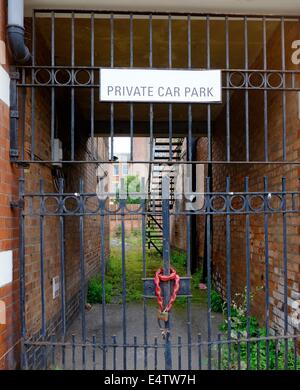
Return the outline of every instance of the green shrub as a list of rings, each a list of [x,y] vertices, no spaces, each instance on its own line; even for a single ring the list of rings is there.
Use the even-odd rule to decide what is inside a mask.
[[[184,252],[177,250],[173,250],[171,253],[171,260],[172,266],[176,267],[174,268],[178,267],[183,268],[181,267],[186,267],[186,255]]]
[[[217,312],[221,313],[223,312],[223,308],[224,302],[221,296],[218,292],[213,289],[211,291],[211,308],[213,312]]]
[[[202,270],[200,270],[196,271],[192,276],[192,280],[191,282],[192,286],[192,289],[197,290],[199,290],[199,285],[202,279]]]
[[[227,307],[223,306],[223,311],[225,319],[219,328],[227,339],[229,335],[232,340],[230,351],[230,365],[229,362],[229,355],[228,346],[223,343],[222,354],[222,361],[221,363],[222,369],[238,369],[238,356],[240,356],[240,365],[241,369],[248,369],[248,359],[250,370],[263,369],[267,369],[267,362],[269,365],[269,369],[285,369],[285,349],[287,345],[287,369],[294,369],[294,345],[292,341],[279,340],[276,344],[275,340],[271,340],[249,341],[251,342],[241,341],[237,342],[239,338],[244,339],[262,337],[266,337],[266,332],[265,328],[261,328],[257,320],[254,316],[247,317],[246,293],[242,294],[236,294],[238,301],[233,300],[231,310],[231,325],[230,336],[228,332]],[[249,318],[249,334],[247,331],[247,318]],[[298,358],[297,369],[300,369],[300,361]],[[267,359],[267,348],[269,351],[269,356]],[[248,357],[248,348],[249,350],[249,360]],[[253,299],[253,293],[250,298]]]
[[[89,281],[88,286],[87,298],[87,302],[91,304],[100,303],[102,303],[102,283],[100,278],[98,277],[94,277]],[[112,297],[113,287],[111,283],[109,282],[105,282],[105,297],[106,303],[111,303]]]

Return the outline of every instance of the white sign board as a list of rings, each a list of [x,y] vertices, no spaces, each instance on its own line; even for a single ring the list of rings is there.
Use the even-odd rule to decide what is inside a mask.
[[[13,252],[11,251],[4,251],[0,252],[0,288],[6,285],[11,283],[13,280]]]
[[[158,102],[181,103],[214,103],[221,102],[222,97],[221,88],[221,70],[200,70],[154,69],[139,69],[125,68],[121,69],[111,68],[100,68],[100,101],[113,102]]]

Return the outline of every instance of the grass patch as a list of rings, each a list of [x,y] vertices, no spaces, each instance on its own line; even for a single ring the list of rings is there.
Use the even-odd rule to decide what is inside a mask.
[[[125,260],[126,288],[126,302],[141,301],[143,294],[143,269],[141,236],[135,230],[130,234],[126,235]],[[106,303],[122,303],[122,251],[119,230],[114,238],[116,243],[111,249],[110,256],[105,277],[105,295]],[[90,279],[88,286],[87,301],[92,304],[98,303],[102,303],[102,289],[101,274]],[[162,266],[162,257],[154,250],[147,250],[146,255],[146,277],[154,277],[155,272]],[[198,302],[207,303],[207,292],[199,289],[199,284],[201,277],[201,272],[199,271],[192,275],[191,287],[192,293],[192,302]],[[186,276],[186,254],[178,250],[171,250],[171,264],[176,270],[179,275]],[[183,297],[178,297],[173,306],[180,306],[185,304],[187,299]],[[151,301],[156,303],[156,299]]]

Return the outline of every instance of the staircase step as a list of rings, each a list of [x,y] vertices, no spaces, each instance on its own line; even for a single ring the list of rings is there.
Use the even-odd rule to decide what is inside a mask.
[[[156,158],[159,160],[167,160],[171,161],[175,160],[179,160],[182,158],[179,156],[172,156],[172,159],[170,159],[170,156],[165,157],[164,156]]]
[[[160,176],[154,176],[152,180],[153,183],[154,178],[156,182],[159,182],[163,180],[163,176],[158,177]],[[175,178],[175,176],[168,176],[170,179],[171,180],[173,181]]]
[[[161,190],[162,186],[162,183],[160,182],[156,183],[155,182],[156,186],[154,187],[152,187],[152,189],[156,189],[160,188]],[[175,186],[174,185],[170,185],[169,189],[171,190],[171,191],[175,189]]]
[[[153,165],[152,169],[152,173],[154,173],[158,172],[158,173],[162,172],[166,172],[175,173],[177,170],[175,165],[173,166],[167,165],[164,163],[161,162],[157,163],[157,162]]]
[[[173,180],[175,178],[174,174],[173,176],[154,176],[152,180],[152,183],[155,179],[156,182],[160,182],[162,181],[164,177],[168,177]]]
[[[158,157],[157,160],[162,161],[166,161],[171,163],[173,161],[180,161],[180,157],[172,156],[172,157],[171,159],[168,155],[168,157]]]
[[[155,155],[155,154],[164,153],[168,153],[170,152],[170,148],[165,148],[163,149],[157,148],[154,149],[154,157]],[[183,151],[180,149],[176,149],[178,148],[173,149],[172,147],[172,153],[180,153]]]
[[[150,191],[153,193],[151,194],[157,196],[161,197],[162,195],[162,191],[160,190],[161,191],[157,190],[156,190],[154,191]],[[172,197],[169,198],[169,199],[170,200]]]
[[[171,167],[171,168],[164,166],[166,165],[161,164],[159,165],[156,166],[158,167],[154,167],[152,171],[152,175],[154,173],[162,174],[160,173],[167,173],[165,174],[169,173],[170,174],[175,173],[178,171],[174,168],[176,167]]]
[[[171,145],[170,144],[169,140],[159,141],[158,139],[155,143],[155,145],[167,146]],[[172,141],[172,146],[178,146],[182,145],[182,142],[178,141]]]

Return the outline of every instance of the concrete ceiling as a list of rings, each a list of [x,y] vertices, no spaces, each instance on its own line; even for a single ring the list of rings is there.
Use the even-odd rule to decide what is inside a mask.
[[[29,17],[33,8],[64,9],[84,9],[107,10],[118,10],[154,11],[195,12],[227,13],[256,14],[300,15],[300,11],[299,0],[208,0],[163,0],[96,0],[25,0],[26,14]]]

